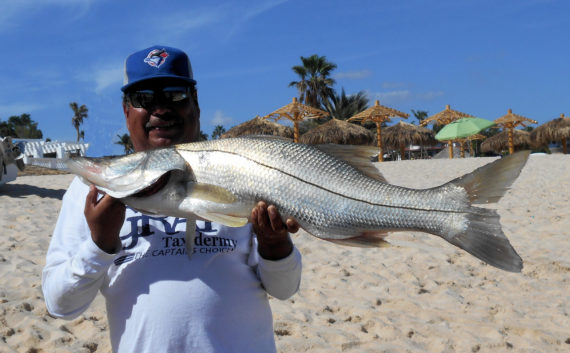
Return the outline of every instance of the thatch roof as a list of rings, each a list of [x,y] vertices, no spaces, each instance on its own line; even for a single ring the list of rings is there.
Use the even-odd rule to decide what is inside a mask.
[[[508,113],[505,115],[499,118],[494,121],[497,125],[500,125],[506,128],[514,128],[520,126],[527,126],[530,124],[536,124],[537,121],[512,113],[512,109],[508,109]]]
[[[325,144],[329,143],[338,144],[363,145],[370,145],[373,140],[373,133],[363,127],[342,120],[334,119],[333,119],[308,131],[300,137],[300,142],[307,144]]]
[[[377,122],[390,121],[390,117],[399,117],[406,118],[410,116],[405,113],[399,111],[395,109],[380,105],[379,100],[376,100],[374,105],[348,119],[349,122],[355,121],[359,121],[363,124],[369,121]]]
[[[322,110],[298,102],[297,98],[293,97],[292,102],[282,107],[263,117],[265,119],[271,119],[277,121],[283,118],[293,121],[301,121],[304,119],[316,118],[320,118],[325,117],[329,115],[328,113]]]
[[[289,138],[293,138],[293,129],[264,119],[258,116],[239,125],[233,127],[225,133],[221,135],[221,138],[225,138],[249,135],[269,135],[280,136]]]
[[[398,123],[383,129],[382,138],[385,145],[394,148],[398,148],[403,145],[405,146],[410,144],[419,145],[434,145],[439,142],[434,138],[434,133],[432,130],[419,126],[400,121]]]
[[[493,151],[498,153],[509,148],[508,141],[508,131],[504,131],[489,138],[482,142],[481,147],[481,152],[488,152]],[[526,131],[520,130],[513,130],[513,141],[515,149],[528,149],[531,143],[530,137],[530,133]]]
[[[446,105],[446,108],[442,111],[427,118],[422,121],[420,125],[425,126],[432,122],[437,125],[446,125],[453,121],[465,117],[473,116],[472,115],[451,109],[450,105]]]
[[[553,141],[561,141],[565,139],[570,139],[570,118],[565,117],[562,113],[560,117],[543,124],[538,127],[532,131],[530,137],[534,144],[539,145],[546,145]]]

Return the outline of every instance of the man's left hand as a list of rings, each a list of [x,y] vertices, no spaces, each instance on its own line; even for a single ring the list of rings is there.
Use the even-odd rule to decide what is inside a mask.
[[[299,229],[299,224],[294,218],[288,218],[285,223],[282,220],[280,213],[274,205],[267,205],[265,202],[261,201],[252,209],[251,218],[253,229],[257,236],[258,242],[258,249],[259,253],[264,259],[276,261],[287,257],[293,250],[293,243],[288,233],[296,233]]]

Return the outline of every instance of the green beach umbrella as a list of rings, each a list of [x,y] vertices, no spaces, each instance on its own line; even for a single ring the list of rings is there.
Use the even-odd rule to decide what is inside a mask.
[[[445,141],[454,140],[467,137],[475,134],[496,124],[492,121],[475,117],[466,117],[454,121],[446,125],[436,134],[435,139],[441,141]]]

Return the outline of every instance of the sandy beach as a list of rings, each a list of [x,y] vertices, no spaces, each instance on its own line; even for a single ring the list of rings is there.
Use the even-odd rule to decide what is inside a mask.
[[[271,299],[278,352],[569,352],[570,346],[570,155],[552,155],[532,155],[513,187],[500,202],[491,206],[499,211],[504,231],[524,261],[523,273],[509,273],[493,268],[435,236],[410,232],[394,233],[387,238],[392,247],[379,249],[364,249],[338,246],[312,237],[301,231],[293,239],[303,255],[304,264],[302,285],[298,294],[286,301]],[[74,175],[23,175],[0,188],[0,353],[94,352],[105,353],[110,351],[104,303],[99,295],[89,310],[73,321],[54,319],[46,311],[40,284],[45,256],[63,195]],[[496,158],[469,158],[471,159],[405,161],[378,163],[378,167],[390,183],[417,188],[432,187],[469,172]]]

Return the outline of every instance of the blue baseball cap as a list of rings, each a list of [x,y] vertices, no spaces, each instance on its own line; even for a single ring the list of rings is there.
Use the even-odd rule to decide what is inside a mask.
[[[135,84],[143,81],[160,78],[168,78],[177,79],[192,84],[197,84],[193,78],[193,74],[190,61],[186,53],[179,49],[160,45],[156,45],[131,54],[125,61],[123,87],[120,89],[124,92],[130,87]]]

